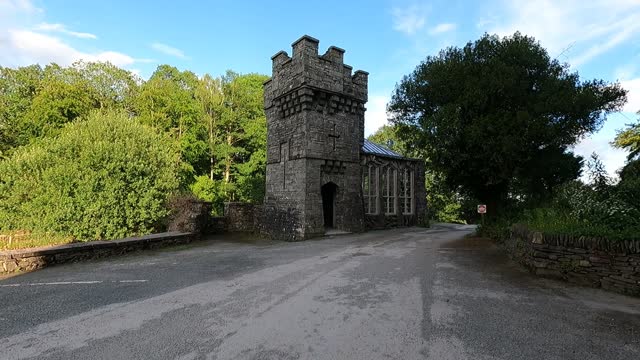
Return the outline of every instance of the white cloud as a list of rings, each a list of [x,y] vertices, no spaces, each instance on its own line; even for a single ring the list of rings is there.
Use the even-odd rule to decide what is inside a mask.
[[[34,6],[29,0],[0,0],[0,40],[2,42],[3,32],[10,28],[28,23],[34,23],[35,21],[39,21],[43,14],[43,10]]]
[[[557,56],[564,51],[564,55],[571,55],[570,63],[576,66],[583,64],[596,57],[620,45],[633,36],[640,33],[640,0],[541,0],[537,1],[521,0],[499,0],[491,11],[499,11],[504,12],[500,18],[505,19],[500,23],[493,22],[486,25],[491,27],[484,30],[501,35],[509,35],[516,31],[533,36],[545,47],[549,50],[552,56]]]
[[[450,23],[441,23],[436,26],[430,30],[430,35],[435,35],[444,33],[452,31],[456,29],[456,24]]]
[[[614,78],[617,80],[624,80],[632,78],[633,76],[636,72],[638,68],[637,64],[634,62],[635,63],[630,63],[617,67],[614,71]]]
[[[612,138],[607,138],[602,132],[591,136],[585,139],[575,146],[574,152],[579,155],[583,156],[585,160],[588,160],[591,154],[595,152],[600,158],[610,176],[617,177],[617,171],[624,166],[627,155],[626,151],[612,147],[609,142],[613,140]],[[583,176],[583,179],[588,181],[586,172]]]
[[[574,58],[569,60],[569,63],[574,66],[578,66],[589,61],[594,58],[612,49],[628,40],[640,30],[640,13],[637,13],[615,23],[612,23],[607,34],[599,41]]]
[[[53,32],[57,32],[72,36],[79,38],[88,39],[97,39],[97,36],[93,34],[84,32],[77,32],[68,30],[65,25],[57,23],[53,24],[49,23],[41,23],[36,26],[36,30]]]
[[[392,11],[393,25],[393,29],[404,33],[408,35],[412,35],[423,28],[426,22],[426,15],[425,10],[415,5],[407,8],[394,8]]]
[[[636,78],[634,79],[626,80],[621,82],[622,87],[628,91],[627,99],[627,103],[622,111],[635,113],[640,111],[640,78]]]
[[[45,64],[52,62],[56,62],[60,65],[66,66],[78,60],[93,61],[108,61],[117,66],[124,67],[132,64],[137,61],[128,55],[113,51],[107,51],[95,53],[87,53],[77,50],[56,37],[42,34],[27,30],[14,30],[12,29],[7,31],[8,36],[6,42],[0,42],[0,64],[12,66],[20,66],[34,63]]]
[[[377,130],[384,125],[388,123],[387,119],[386,107],[389,100],[389,96],[377,95],[372,95],[374,96],[369,96],[368,107],[365,113],[365,136],[368,136],[373,133]]]
[[[28,13],[37,13],[42,12],[42,9],[38,8],[29,0],[2,0],[0,3],[0,13],[3,14]]]
[[[95,51],[87,52],[74,47],[59,37],[49,33],[63,34],[86,39],[93,39],[98,38],[94,34],[70,31],[63,24],[44,22],[44,11],[36,7],[30,0],[0,0],[0,65],[12,67],[22,66],[37,63],[44,65],[53,62],[66,66],[78,60],[93,61],[108,61],[119,67],[126,67],[139,62],[147,62],[151,60],[136,59],[126,54],[111,50],[105,51]]]
[[[613,74],[614,78],[619,81],[622,87],[628,91],[627,98],[627,102],[622,111],[629,113],[636,113],[640,111],[640,77],[637,77],[638,66],[636,62],[637,58],[630,59],[632,62],[620,66],[613,70]]]
[[[156,42],[156,43],[151,44],[151,47],[155,50],[160,52],[164,54],[176,57],[183,59],[187,58],[182,50],[176,48],[165,44]]]

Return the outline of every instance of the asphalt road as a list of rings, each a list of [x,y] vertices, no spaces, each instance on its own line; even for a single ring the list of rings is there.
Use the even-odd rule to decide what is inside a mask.
[[[0,359],[403,359],[640,359],[640,300],[536,278],[514,265],[492,243],[463,237],[473,230],[469,226],[437,225],[431,229],[398,229],[294,243],[212,240],[192,246],[137,254],[98,261],[54,267],[0,281]]]

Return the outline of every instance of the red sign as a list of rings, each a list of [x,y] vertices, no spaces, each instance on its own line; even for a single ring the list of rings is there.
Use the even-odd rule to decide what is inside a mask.
[[[487,209],[486,205],[478,205],[477,208],[477,212],[480,214],[485,214],[487,210]]]

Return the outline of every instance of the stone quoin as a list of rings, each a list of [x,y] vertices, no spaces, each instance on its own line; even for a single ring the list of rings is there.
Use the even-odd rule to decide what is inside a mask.
[[[424,164],[418,160],[405,158],[394,152],[364,139],[364,116],[367,99],[368,73],[360,70],[353,72],[351,66],[343,64],[345,50],[331,45],[323,56],[318,53],[319,40],[305,35],[292,44],[292,57],[282,50],[272,57],[272,77],[264,85],[265,110],[267,119],[267,148],[266,195],[258,223],[261,230],[275,238],[290,240],[300,240],[323,235],[333,229],[348,232],[360,232],[367,229],[417,225],[425,220],[426,200],[424,184]]]

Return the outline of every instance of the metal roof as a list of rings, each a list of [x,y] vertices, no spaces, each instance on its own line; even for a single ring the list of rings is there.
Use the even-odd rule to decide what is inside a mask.
[[[381,145],[372,142],[364,138],[364,143],[361,150],[365,153],[370,154],[389,157],[398,158],[404,158],[403,156]]]

